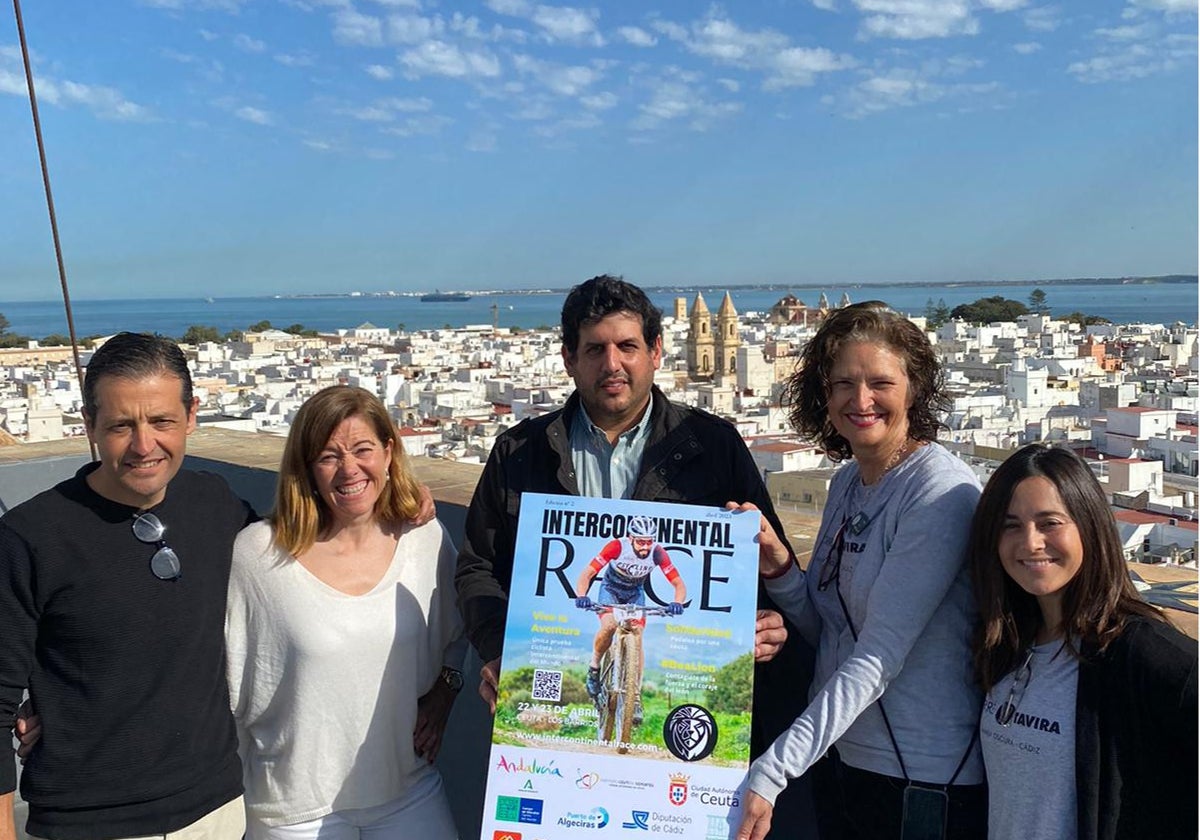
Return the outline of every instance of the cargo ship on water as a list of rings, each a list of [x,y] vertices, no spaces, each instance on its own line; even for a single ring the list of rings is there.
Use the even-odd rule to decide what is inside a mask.
[[[425,294],[420,297],[420,302],[465,302],[470,300],[470,295],[463,293],[443,293],[439,291],[435,291],[435,293]]]

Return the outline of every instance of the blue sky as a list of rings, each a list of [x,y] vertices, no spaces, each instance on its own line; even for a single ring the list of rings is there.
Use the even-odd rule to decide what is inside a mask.
[[[72,294],[90,298],[365,290],[561,287],[605,271],[648,285],[993,280],[1173,273],[1197,271],[1197,0],[739,0],[735,3],[636,2],[564,5],[527,0],[107,0],[99,2],[23,3]],[[55,297],[57,280],[14,20],[7,12],[0,25],[0,301]]]

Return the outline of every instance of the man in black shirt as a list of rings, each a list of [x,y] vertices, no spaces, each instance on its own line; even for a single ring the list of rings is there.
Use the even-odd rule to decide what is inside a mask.
[[[185,357],[174,343],[153,336],[121,333],[94,353],[83,388],[84,422],[101,458],[72,477],[11,510],[0,521],[0,720],[10,722],[27,687],[45,730],[22,775],[22,796],[29,804],[28,834],[53,840],[103,840],[161,834],[192,828],[208,837],[236,840],[242,836],[241,771],[224,670],[223,621],[232,543],[239,530],[256,517],[217,476],[181,470],[188,435],[195,429],[197,408]],[[13,839],[14,760],[0,760],[0,840]]]

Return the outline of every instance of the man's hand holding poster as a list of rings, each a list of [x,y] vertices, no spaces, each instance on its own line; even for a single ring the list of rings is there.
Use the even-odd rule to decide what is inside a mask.
[[[726,840],[737,826],[749,753],[756,598],[758,514],[692,506],[525,493],[522,499],[483,824],[483,840],[554,840],[598,831],[641,832]]]

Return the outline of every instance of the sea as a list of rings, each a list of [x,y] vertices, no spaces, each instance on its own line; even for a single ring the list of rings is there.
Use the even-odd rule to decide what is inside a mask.
[[[297,325],[324,332],[370,324],[391,329],[413,330],[474,325],[529,328],[558,325],[564,290],[531,292],[501,291],[471,293],[470,300],[459,302],[422,302],[416,295],[394,293],[306,296],[194,297],[124,300],[72,299],[76,333],[81,337],[131,330],[180,337],[193,325],[215,327],[221,334],[266,320],[279,329]],[[835,307],[845,294],[851,301],[882,300],[896,310],[913,315],[924,314],[928,301],[943,302],[949,307],[996,295],[1026,303],[1035,287],[1044,290],[1050,313],[1060,316],[1079,311],[1118,323],[1197,324],[1198,286],[1194,283],[1001,284],[885,285],[830,286],[825,288],[745,287],[731,286],[727,289],[738,312],[764,312],[788,292],[814,308],[822,291]],[[35,338],[68,333],[62,301],[0,302],[0,312],[8,319],[10,332]],[[699,290],[715,314],[726,288],[647,288],[651,300],[671,316],[676,298],[686,298],[689,308]]]

